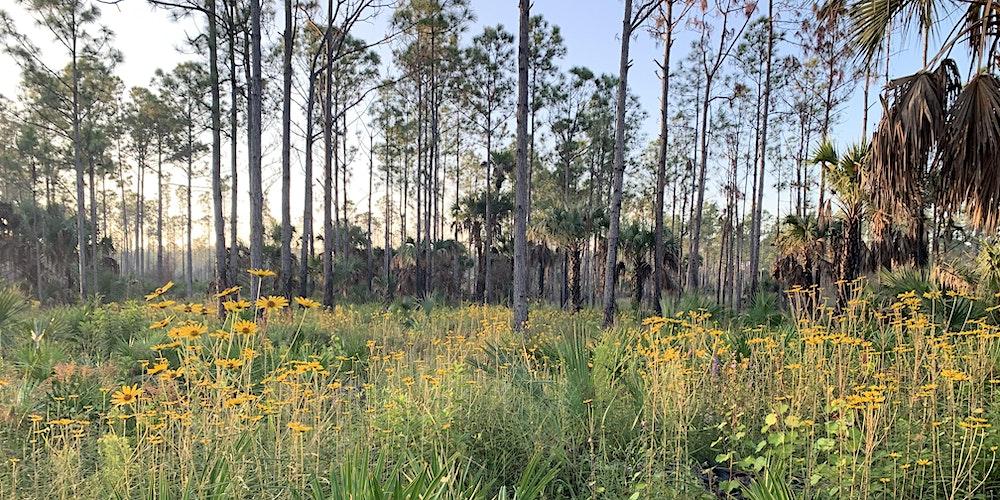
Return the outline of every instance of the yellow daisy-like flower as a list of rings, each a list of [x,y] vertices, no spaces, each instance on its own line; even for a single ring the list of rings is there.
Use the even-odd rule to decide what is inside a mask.
[[[242,320],[236,322],[233,326],[234,332],[245,335],[251,335],[257,332],[258,326],[255,322]]]
[[[312,427],[298,422],[292,421],[287,424],[287,427],[291,430],[298,433],[305,432],[312,430]]]
[[[279,296],[268,296],[257,299],[256,306],[259,309],[263,309],[269,312],[282,309],[288,306],[288,301],[285,297]]]
[[[162,329],[169,325],[173,318],[174,317],[169,317],[159,321],[155,322],[149,325],[149,329],[154,330]]]
[[[214,295],[215,298],[222,298],[230,295],[239,291],[240,291],[241,287],[239,286],[234,286],[223,290],[219,292]]]
[[[295,297],[295,301],[300,307],[308,309],[316,308],[320,306],[320,303],[312,299],[304,297]]]
[[[135,403],[142,397],[143,390],[136,385],[123,385],[120,389],[114,392],[111,397],[111,402],[116,406],[130,405]]]
[[[242,367],[244,363],[244,360],[237,358],[220,358],[215,360],[215,365],[223,368],[234,369]]]
[[[248,300],[241,299],[239,300],[230,300],[223,303],[223,306],[226,311],[230,313],[234,313],[242,311],[249,308],[251,304]]]
[[[203,314],[206,310],[203,304],[197,303],[190,303],[186,304],[178,304],[175,308],[175,310],[182,313],[199,314]]]
[[[207,325],[201,324],[192,324],[187,327],[187,333],[186,337],[192,339],[197,339],[203,335],[208,333],[208,329]]]
[[[168,281],[167,283],[160,287],[156,289],[151,293],[144,296],[147,302],[155,299],[161,296],[168,291],[174,286],[174,281]]]
[[[260,278],[274,277],[277,275],[274,271],[266,269],[261,269],[251,268],[246,271],[253,276]]]
[[[160,358],[157,363],[150,367],[146,371],[147,375],[154,375],[163,371],[169,368],[169,363],[166,359]]]
[[[159,351],[177,348],[181,345],[179,341],[175,341],[173,342],[161,344],[157,344],[151,347],[151,350],[155,351]],[[168,335],[169,337],[169,332]]]
[[[157,309],[165,309],[175,306],[176,302],[172,300],[167,300],[151,304],[150,303],[150,307]]]

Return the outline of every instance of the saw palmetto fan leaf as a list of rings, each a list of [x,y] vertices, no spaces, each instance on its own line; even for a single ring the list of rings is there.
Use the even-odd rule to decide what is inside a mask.
[[[930,172],[930,160],[945,131],[950,106],[961,87],[956,63],[948,58],[935,71],[922,71],[912,75],[894,80],[887,86],[887,94],[883,99],[884,113],[872,140],[869,161],[862,178],[864,188],[874,209],[895,218],[919,218],[923,205],[925,182]]]
[[[939,200],[943,207],[953,211],[963,209],[969,224],[979,229],[992,231],[1000,227],[1000,79],[990,74],[979,74],[972,79],[961,92],[955,102],[948,117],[940,147],[939,188]]]
[[[852,20],[852,38],[860,56],[867,61],[871,61],[880,50],[884,50],[886,38],[895,26],[901,26],[905,30],[911,23],[916,22],[921,33],[928,33],[934,24],[941,0],[858,0],[850,4],[848,12]]]

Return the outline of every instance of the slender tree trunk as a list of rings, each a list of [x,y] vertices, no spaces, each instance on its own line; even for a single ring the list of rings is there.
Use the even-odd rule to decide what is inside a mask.
[[[299,295],[306,297],[310,296],[309,279],[309,264],[312,253],[311,249],[314,241],[313,234],[313,149],[315,136],[314,131],[314,112],[316,96],[315,91],[316,82],[315,63],[311,66],[307,93],[306,112],[306,124],[304,162],[303,227],[299,269]]]
[[[372,201],[374,182],[374,147],[373,136],[369,135],[369,175],[367,209],[367,236],[366,240],[367,250],[367,264],[366,268],[367,280],[367,290],[370,295],[372,292],[374,273],[374,262],[372,224]]]
[[[341,112],[339,100],[339,88],[335,87],[330,97],[332,104],[331,126],[332,132],[331,142],[332,152],[332,187],[333,191],[332,196],[332,212],[334,233],[332,242],[335,254],[343,261],[346,257],[342,249],[343,232],[341,227],[340,206],[340,177],[339,173],[340,169],[340,133],[337,129],[339,122],[337,116]],[[329,75],[332,80],[332,68]],[[332,62],[328,67],[332,67]]]
[[[770,105],[772,65],[772,58],[774,42],[773,17],[773,0],[768,0],[768,43],[766,55],[763,96],[760,114],[760,130],[757,148],[757,159],[754,176],[757,179],[752,209],[750,243],[750,296],[757,293],[759,287],[761,234],[762,226],[762,209],[765,180],[765,162],[768,143],[768,128]]]
[[[91,248],[91,259],[90,264],[92,276],[91,283],[92,291],[95,296],[99,295],[101,291],[98,276],[98,268],[100,260],[99,249],[99,228],[97,222],[96,188],[95,175],[95,166],[91,159],[89,169],[89,193],[90,201],[89,206],[91,222],[91,234],[90,238]]]
[[[568,265],[570,297],[573,313],[578,312],[582,309],[581,290],[581,256],[582,252],[578,243],[573,246],[568,252]]]
[[[238,217],[238,76],[235,56],[236,50],[236,42],[235,25],[236,9],[235,1],[229,14],[228,49],[230,75],[230,108],[229,113],[230,137],[230,232],[228,274],[228,280],[224,280],[226,285],[236,282],[240,272],[239,265]],[[221,148],[220,150],[220,178],[221,176]]]
[[[391,192],[391,173],[390,150],[390,134],[387,126],[385,133],[385,163],[384,167],[385,171],[385,192],[384,196],[385,212],[385,217],[383,261],[383,275],[385,290],[385,294],[384,298],[387,303],[392,299],[392,288],[390,279],[392,250],[390,238],[391,230],[391,209],[392,205]]]
[[[699,266],[701,231],[702,227],[704,198],[706,183],[707,160],[708,156],[707,145],[708,126],[712,83],[712,76],[706,79],[702,105],[702,111],[701,138],[700,142],[701,156],[698,172],[697,192],[693,204],[694,217],[692,223],[692,230],[688,262],[687,287],[691,290],[697,290],[699,286]]]
[[[216,0],[207,0],[209,64],[209,75],[211,91],[211,132],[212,136],[211,155],[211,184],[213,203],[213,224],[215,240],[215,256],[214,279],[217,290],[227,286],[225,224],[223,216],[223,205],[221,171],[221,96],[218,65],[218,28]],[[224,312],[220,299],[217,312],[221,317]],[[232,105],[235,111],[236,102],[234,98]],[[231,78],[235,79],[235,74],[230,74]],[[235,219],[231,222],[235,228]],[[235,135],[233,139],[235,145]]]
[[[163,256],[164,252],[163,239],[163,177],[162,166],[163,168],[162,133],[157,139],[157,215],[156,232],[157,248],[156,263],[157,279],[161,281],[165,280]]]
[[[194,141],[193,126],[193,119],[190,107],[187,120],[187,141],[188,145],[187,158],[187,177],[186,210],[187,214],[186,227],[185,275],[186,292],[189,297],[193,295],[193,263],[192,234],[193,226],[192,195],[193,173],[193,145]]]
[[[520,15],[519,28],[518,65],[517,129],[516,136],[517,145],[516,158],[514,232],[513,311],[513,330],[518,333],[522,333],[528,318],[527,289],[527,244],[526,237],[528,205],[529,182],[527,117],[528,109],[528,66],[530,7],[529,0],[519,0],[519,11]]]
[[[610,221],[607,242],[603,304],[604,314],[603,322],[605,327],[610,327],[614,322],[616,277],[623,185],[625,137],[625,118],[629,61],[629,49],[633,27],[632,14],[632,0],[625,0],[623,26],[621,37],[621,51],[619,65],[619,79],[616,98],[616,115],[615,144],[611,187],[612,191],[610,202]]]
[[[144,227],[143,223],[144,207],[144,182],[145,160],[145,149],[138,155],[137,162],[137,187],[135,217],[136,218],[135,229],[135,271],[138,276],[142,277],[145,271],[143,259],[144,259],[144,251],[142,238]]]
[[[332,30],[328,29],[326,37],[327,60],[325,80],[324,121],[324,189],[323,216],[324,227],[323,236],[323,276],[324,280],[323,297],[323,304],[328,307],[332,307],[334,294],[332,253],[334,240],[332,215],[333,193],[333,182],[332,157],[334,148],[332,135],[333,119],[332,101],[333,97],[332,84],[332,69],[333,55]],[[328,25],[333,27],[333,0],[328,0]]]
[[[80,80],[77,55],[78,51],[77,22],[75,9],[73,9],[73,15],[70,22],[73,35],[71,48],[72,88],[72,123],[73,145],[73,158],[76,176],[76,219],[79,280],[79,296],[82,301],[88,292],[86,272],[85,204],[84,184],[83,141],[81,134],[81,118],[79,106]]]
[[[42,260],[43,259],[41,246],[42,236],[42,222],[39,216],[41,211],[39,206],[36,188],[38,180],[37,169],[37,165],[35,161],[31,161],[30,173],[31,177],[30,193],[32,204],[33,214],[32,229],[34,238],[35,278],[36,294],[40,302],[44,302],[45,298],[45,294],[43,289]]]
[[[123,271],[131,265],[130,260],[134,260],[134,256],[130,250],[130,237],[127,208],[128,204],[125,189],[124,164],[122,160],[120,139],[117,143],[118,147],[118,179],[120,187],[122,225],[123,235],[122,249],[124,258],[122,264]],[[129,284],[131,280],[125,280],[126,286],[126,296],[129,296]]]
[[[250,136],[249,167],[250,217],[250,268],[263,268],[264,227],[263,222],[262,164],[261,136],[262,100],[262,72],[261,39],[262,35],[261,16],[261,0],[250,0],[251,78],[248,84],[249,90],[249,123],[248,132]],[[259,279],[251,279],[252,289],[259,289]]]
[[[460,202],[460,184],[461,162],[461,113],[456,112],[456,132],[455,136],[456,140],[455,161],[454,194],[454,201],[456,205]],[[454,226],[453,229],[454,233],[453,237],[456,243],[459,239],[459,225],[453,221]]]
[[[284,0],[284,25],[282,71],[283,75],[282,86],[282,122],[281,157],[281,224],[280,267],[281,293],[291,299],[293,288],[292,254],[291,247],[292,232],[290,198],[291,176],[290,154],[291,142],[291,101],[292,69],[292,54],[294,42],[294,30],[292,0]]]
[[[483,301],[488,304],[492,302],[493,297],[492,288],[492,247],[493,241],[491,200],[492,196],[492,135],[493,131],[492,116],[491,112],[487,120],[486,145],[486,179],[485,222],[485,240],[483,253],[484,257],[483,274]]]
[[[656,177],[656,187],[654,207],[654,236],[653,295],[652,299],[655,315],[662,315],[661,296],[665,274],[664,263],[665,255],[664,242],[664,201],[667,153],[669,133],[669,101],[670,59],[673,40],[673,25],[672,12],[673,0],[666,0],[665,5],[665,12],[663,16],[665,23],[665,29],[662,71],[661,105],[660,122],[660,133]]]

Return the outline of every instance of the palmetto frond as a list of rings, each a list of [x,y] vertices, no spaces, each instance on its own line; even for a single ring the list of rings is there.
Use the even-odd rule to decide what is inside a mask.
[[[1000,226],[1000,80],[989,74],[981,74],[974,77],[960,93],[950,113],[941,145],[939,180],[940,186],[940,200],[943,206],[954,211],[964,207],[969,225],[991,232]]]
[[[849,13],[853,23],[852,30],[852,38],[862,57],[867,61],[871,61],[877,52],[884,47],[885,39],[892,29],[901,26],[905,30],[915,21],[921,33],[929,31],[937,18],[938,4],[941,0],[856,0],[849,8]]]
[[[896,217],[914,217],[914,210],[922,210],[925,184],[929,171],[931,153],[944,136],[950,104],[960,89],[958,69],[954,61],[946,59],[935,71],[924,71],[892,81],[887,88],[887,97],[883,99],[884,114],[873,137],[868,167],[862,176],[862,184],[875,210]]]

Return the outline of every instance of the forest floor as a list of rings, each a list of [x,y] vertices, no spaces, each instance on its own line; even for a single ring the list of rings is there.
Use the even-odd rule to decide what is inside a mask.
[[[507,308],[469,305],[424,307],[350,305],[324,310],[311,301],[230,295],[224,320],[202,305],[173,302],[168,291],[145,300],[95,306],[17,307],[0,333],[0,450],[7,465],[0,469],[0,498],[729,498],[984,498],[1000,493],[1000,473],[996,472],[1000,410],[1000,336],[989,307],[974,307],[972,298],[930,292],[901,294],[888,302],[859,297],[839,312],[817,304],[807,291],[792,290],[790,312],[751,316],[696,310],[643,319],[623,317],[618,328],[603,330],[595,310],[574,314],[546,307],[533,308],[527,336],[511,333]]]

